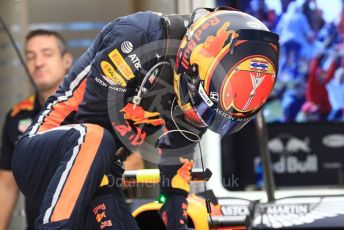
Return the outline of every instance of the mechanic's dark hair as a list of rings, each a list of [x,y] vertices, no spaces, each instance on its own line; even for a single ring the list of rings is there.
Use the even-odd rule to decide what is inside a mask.
[[[58,33],[59,32],[49,30],[41,29],[37,29],[29,32],[26,37],[26,43],[31,39],[34,37],[43,35],[44,36],[55,36],[53,37],[57,38],[59,47],[61,52],[61,55],[63,55],[67,52],[68,52],[67,44],[63,37]]]

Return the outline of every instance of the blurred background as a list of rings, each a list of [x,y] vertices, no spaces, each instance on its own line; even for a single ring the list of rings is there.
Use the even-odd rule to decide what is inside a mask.
[[[262,21],[273,31],[280,35],[280,48],[281,52],[278,79],[273,94],[264,110],[264,115],[268,123],[269,139],[269,148],[277,189],[289,189],[304,190],[316,188],[343,189],[344,185],[344,61],[344,5],[343,0],[201,0],[129,0],[125,1],[113,0],[61,0],[57,1],[47,0],[0,0],[0,14],[13,36],[19,48],[22,52],[25,36],[29,30],[41,28],[55,30],[61,33],[67,41],[69,48],[75,59],[89,46],[101,28],[114,18],[145,10],[160,12],[167,14],[176,13],[189,13],[198,7],[232,6],[249,13]],[[221,138],[209,133],[203,143],[208,151],[206,159],[208,167],[213,168],[215,176],[209,187],[215,190],[216,185],[224,188],[222,196],[234,191],[259,191],[263,188],[262,165],[258,150],[258,143],[253,121],[240,132],[230,137]],[[32,93],[33,89],[25,72],[4,29],[0,26],[0,125],[2,126],[6,113],[13,105]],[[20,201],[10,229],[24,229],[25,223],[23,205]],[[136,192],[135,195],[146,196],[155,196],[158,192],[153,188],[152,192]],[[230,183],[233,177],[239,179],[237,184]],[[207,149],[207,143],[212,143],[211,148]],[[146,162],[146,167],[155,167]]]
[[[343,114],[344,108],[344,48],[344,0],[241,0],[236,2],[237,8],[254,16],[264,22],[270,30],[280,35],[280,58],[278,78],[273,92],[264,109],[264,116],[268,124],[269,138],[268,148],[271,154],[276,183],[277,187],[294,187],[301,186],[305,188],[315,186],[331,187],[343,186],[344,150]],[[239,190],[251,187],[255,189],[262,186],[261,160],[257,153],[256,136],[254,132],[254,127],[251,123],[240,132],[231,137],[222,138],[222,152],[223,162],[233,162],[223,173],[227,178],[232,172],[242,179]],[[250,145],[245,144],[249,141]]]

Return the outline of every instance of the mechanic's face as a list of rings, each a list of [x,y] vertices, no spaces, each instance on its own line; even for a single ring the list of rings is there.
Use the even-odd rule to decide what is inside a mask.
[[[26,47],[25,52],[27,63],[28,68],[34,82],[39,91],[47,91],[55,89],[56,90],[58,86],[71,66],[72,62],[72,58],[69,53],[63,54],[61,52],[58,39],[56,37],[48,35],[40,35],[33,37],[26,43]]]

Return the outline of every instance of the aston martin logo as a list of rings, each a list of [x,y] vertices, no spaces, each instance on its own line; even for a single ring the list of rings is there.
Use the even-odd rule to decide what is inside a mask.
[[[322,226],[327,226],[328,228],[342,226],[342,220],[344,212],[344,197],[340,196],[331,196],[329,197],[312,197],[292,198],[288,198],[282,199],[273,204],[268,204],[260,206],[260,212],[254,219],[253,226],[264,226],[269,228],[280,229],[292,228],[299,227],[297,228],[310,227],[313,222],[322,220],[324,225]],[[328,218],[333,218],[332,221]],[[323,220],[327,219],[327,221]]]

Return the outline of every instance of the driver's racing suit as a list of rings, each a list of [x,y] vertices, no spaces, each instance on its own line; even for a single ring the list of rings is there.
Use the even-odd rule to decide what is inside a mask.
[[[141,57],[135,50],[145,44],[163,40],[166,36],[164,17],[153,12],[141,12],[125,17],[118,18],[104,27],[88,50],[78,59],[54,96],[50,97],[33,123],[18,142],[13,158],[12,166],[15,177],[21,190],[29,201],[41,204],[40,214],[36,221],[36,229],[94,229],[96,224],[98,228],[129,229],[139,229],[136,224],[117,186],[99,187],[104,174],[112,174],[117,178],[121,176],[120,157],[114,154],[123,145],[139,149],[154,130],[163,127],[164,131],[177,129],[168,113],[145,112],[139,116],[136,112],[149,109],[148,103],[143,99],[141,105],[133,106],[131,99],[137,92],[137,88],[141,83],[146,71],[165,57],[163,51],[158,49],[150,60],[143,62]],[[171,132],[159,138],[156,150],[161,156],[160,166],[161,174],[161,193],[165,194],[170,201],[163,208],[162,217],[169,229],[182,229],[186,223],[186,196],[188,192],[189,172],[192,166],[192,156],[195,145],[178,132]],[[173,92],[171,91],[161,98],[161,107],[178,112],[178,106],[174,106]],[[180,128],[197,132],[201,136],[203,129],[195,129],[183,121],[183,117],[179,116]],[[172,70],[164,72],[165,79],[172,85],[173,77]]]

